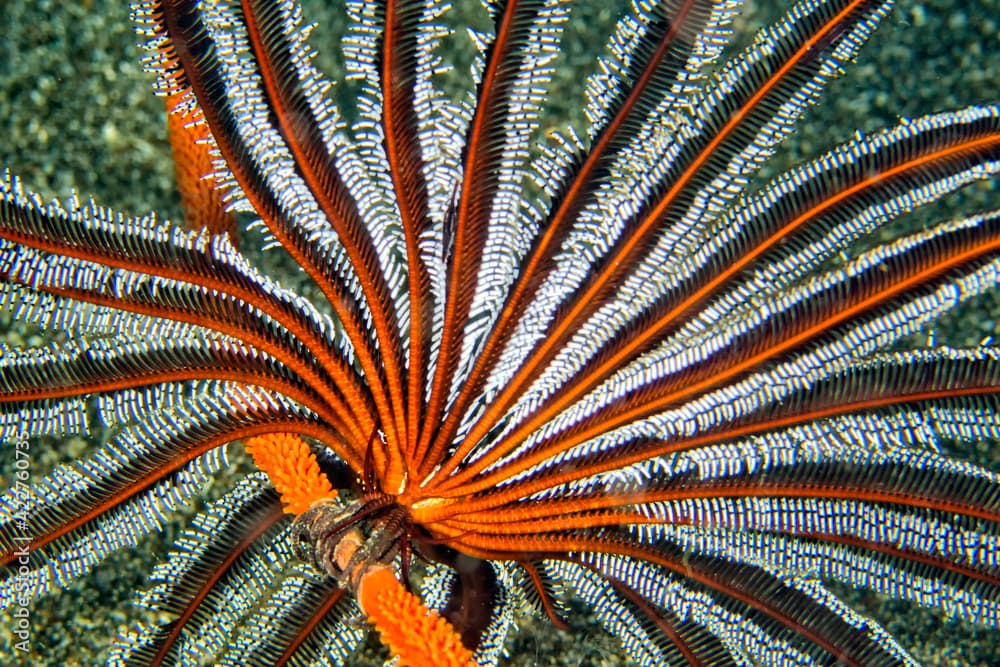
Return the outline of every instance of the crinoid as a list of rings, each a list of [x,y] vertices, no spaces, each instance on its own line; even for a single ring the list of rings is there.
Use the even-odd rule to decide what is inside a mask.
[[[350,1],[342,34],[344,84],[333,92],[312,50],[334,48],[309,30],[295,2],[143,0],[133,10],[159,94],[167,98],[178,155],[209,159],[191,178],[180,156],[184,224],[118,214],[75,195],[50,203],[9,172],[0,177],[0,313],[14,322],[0,352],[0,435],[5,488],[0,496],[0,607],[8,609],[13,649],[45,653],[46,631],[34,600],[84,591],[110,572],[108,561],[169,525],[170,540],[107,659],[112,664],[346,664],[373,625],[402,665],[497,665],[521,616],[561,627],[589,612],[639,665],[911,665],[919,648],[855,606],[858,589],[992,633],[1000,622],[1000,486],[994,457],[1000,435],[1000,360],[995,319],[970,327],[962,317],[995,301],[1000,273],[1000,212],[994,187],[1000,164],[1000,109],[981,100],[867,127],[824,153],[800,135],[801,165],[784,164],[793,132],[872,40],[892,40],[891,1],[802,0],[750,38],[733,40],[741,3],[703,0],[640,1],[617,10],[590,76],[575,83],[557,67],[582,46],[570,31],[577,4],[565,0],[490,2],[468,30],[465,5],[451,12],[443,0]],[[580,99],[581,118],[563,123],[568,99]]]

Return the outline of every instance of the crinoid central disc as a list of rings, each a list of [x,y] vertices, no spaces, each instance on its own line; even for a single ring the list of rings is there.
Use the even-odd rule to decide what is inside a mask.
[[[354,500],[346,504],[333,499],[317,502],[312,507],[296,517],[293,525],[294,543],[298,556],[336,579],[340,585],[355,591],[362,577],[372,567],[390,565],[400,553],[405,536],[407,512],[389,496],[381,495]]]

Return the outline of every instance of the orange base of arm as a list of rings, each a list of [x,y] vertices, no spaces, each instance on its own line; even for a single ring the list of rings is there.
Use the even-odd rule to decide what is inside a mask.
[[[418,597],[406,591],[389,568],[375,566],[364,574],[358,587],[358,601],[369,620],[380,633],[382,641],[392,652],[400,657],[399,667],[469,667],[474,665],[471,652],[466,648],[452,626],[436,612],[425,607]]]

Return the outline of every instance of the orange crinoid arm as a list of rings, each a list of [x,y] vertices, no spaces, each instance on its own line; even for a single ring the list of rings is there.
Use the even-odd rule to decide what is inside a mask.
[[[206,228],[211,234],[227,233],[235,241],[236,227],[235,215],[225,209],[222,192],[216,188],[214,179],[211,175],[214,170],[209,141],[210,134],[207,126],[204,122],[199,109],[183,107],[184,96],[178,92],[165,98],[168,123],[168,136],[173,152],[177,185],[186,222],[189,228]]]

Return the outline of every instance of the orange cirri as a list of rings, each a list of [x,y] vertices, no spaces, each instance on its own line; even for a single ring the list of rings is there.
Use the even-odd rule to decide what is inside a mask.
[[[0,177],[0,315],[16,329],[0,350],[0,606],[16,621],[40,597],[99,583],[102,560],[138,547],[143,536],[183,519],[107,656],[110,665],[344,665],[353,661],[374,627],[401,663],[491,666],[536,658],[515,639],[525,616],[562,631],[591,616],[621,645],[620,658],[639,665],[912,667],[931,652],[866,600],[886,598],[943,629],[945,652],[971,664],[991,661],[963,632],[995,637],[1000,626],[1000,315],[954,319],[994,307],[1000,286],[1000,105],[978,68],[962,87],[968,101],[910,113],[881,130],[851,131],[796,166],[770,161],[872,42],[914,35],[929,8],[895,10],[893,0],[799,0],[755,35],[735,36],[744,24],[739,0],[663,0],[586,4],[581,0],[488,0],[480,12],[442,0],[349,0],[332,14],[340,23],[311,28],[296,0],[138,0],[132,10],[155,84],[181,125],[200,134],[174,141],[208,159],[181,187],[212,185],[207,203],[187,207],[185,224],[118,213],[77,196],[49,202],[8,171]],[[579,26],[604,33],[588,77],[564,76],[558,69],[590,42],[566,31]],[[342,48],[345,84],[336,91],[315,56],[333,32]],[[53,444],[81,436],[89,447],[69,461],[48,456]],[[214,231],[222,201],[242,225],[231,234]],[[582,662],[576,648],[546,661]]]
[[[399,660],[398,667],[469,667],[473,656],[449,624],[434,611],[426,609],[418,597],[407,591],[388,567],[381,564],[365,565],[364,570],[352,582],[361,608],[381,635],[384,643]],[[318,502],[329,500],[333,492],[329,480],[321,472],[314,455],[302,439],[292,434],[271,434],[247,439],[245,447],[259,469],[265,472],[280,495],[286,513],[300,514]],[[352,551],[358,548],[359,542],[350,542]]]
[[[382,640],[394,654],[400,657],[399,667],[469,667],[473,664],[471,651],[464,646],[449,624],[434,611],[427,609],[416,596],[406,591],[388,567],[372,568],[361,578],[358,590],[358,601],[370,621],[380,633]]]
[[[266,473],[275,489],[280,495],[286,513],[299,514],[308,509],[314,503],[335,495],[328,478],[322,474],[315,456],[305,441],[295,434],[280,433],[257,436],[247,439],[244,446],[258,468]]]

